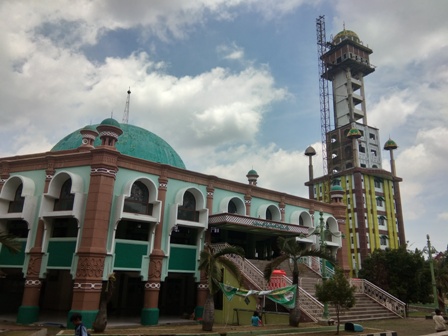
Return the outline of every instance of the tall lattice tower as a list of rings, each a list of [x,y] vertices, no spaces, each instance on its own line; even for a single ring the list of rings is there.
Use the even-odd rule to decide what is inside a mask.
[[[130,97],[131,92],[129,87],[127,94],[127,100],[126,100],[124,112],[122,122],[124,124],[128,124],[129,115]]]
[[[328,48],[328,44],[326,40],[325,16],[319,16],[316,20],[317,49],[318,56],[319,76],[320,110],[321,132],[322,153],[323,169],[323,173],[325,176],[328,172],[328,166],[327,153],[326,138],[327,134],[330,130],[330,114],[329,95],[328,82],[324,76],[326,70],[326,66],[323,57]]]
[[[316,178],[310,176],[310,181],[305,184],[310,187],[310,196],[320,201],[331,202],[330,192],[337,189],[344,192],[343,201],[347,205],[345,225],[346,237],[344,243],[351,271],[355,272],[362,267],[363,260],[376,249],[395,248],[406,243],[405,238],[399,183],[403,180],[396,176],[393,152],[398,146],[389,138],[383,149],[390,151],[392,172],[382,169],[381,149],[378,129],[368,125],[364,83],[364,77],[374,72],[375,68],[370,62],[371,49],[363,44],[356,33],[345,29],[334,36],[331,42],[325,42],[325,19],[321,15],[316,21],[319,62],[321,118],[322,139],[324,144],[323,155],[327,169],[322,177]],[[328,81],[332,84],[334,128],[330,127]],[[333,179],[341,182],[340,186],[328,187]]]

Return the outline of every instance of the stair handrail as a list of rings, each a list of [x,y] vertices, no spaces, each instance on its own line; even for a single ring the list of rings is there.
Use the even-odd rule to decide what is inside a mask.
[[[305,257],[301,258],[300,262],[306,265],[313,271],[322,276],[322,267],[324,263],[322,258],[320,258],[315,256],[311,256],[309,257]],[[334,269],[330,267],[326,265],[325,264],[327,277],[331,278],[334,277],[335,272]]]
[[[317,322],[319,318],[323,316],[324,305],[305,290],[299,285],[299,296],[300,306],[303,311],[315,322]],[[292,280],[288,277],[283,275],[281,280],[289,286],[293,285],[292,284]]]
[[[259,290],[263,290],[267,288],[267,283],[262,272],[251,262],[245,258],[241,258],[236,255],[225,255],[224,257],[234,262],[236,266],[240,269],[241,272],[245,277],[255,288]],[[226,243],[215,243],[211,245],[215,251],[220,251],[226,247],[232,246]]]
[[[364,279],[352,278],[350,283],[357,288],[358,293],[362,293],[366,295],[374,300],[398,316],[402,318],[406,318],[406,304],[400,300],[369,281]]]
[[[233,261],[237,266],[246,278],[249,281],[259,290],[263,290],[267,288],[267,283],[262,272],[251,262],[245,258],[241,258],[234,255],[226,255],[223,256]],[[321,317],[323,313],[323,304],[316,299],[310,294],[299,286],[298,285],[299,292],[300,308],[315,322],[317,322],[319,317]],[[226,247],[230,247],[231,245],[224,243],[215,243],[211,245],[215,251],[219,251]],[[292,285],[292,280],[288,277],[282,274],[280,281],[289,286]],[[262,287],[258,284],[262,283]]]

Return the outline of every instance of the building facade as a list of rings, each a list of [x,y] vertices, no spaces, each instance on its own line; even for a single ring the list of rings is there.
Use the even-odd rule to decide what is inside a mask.
[[[333,203],[307,199],[257,186],[257,171],[250,170],[247,184],[187,170],[182,160],[168,143],[147,130],[128,124],[121,124],[110,118],[95,126],[87,126],[68,135],[49,152],[0,158],[0,230],[17,236],[22,245],[21,253],[12,254],[0,244],[0,314],[17,314],[17,323],[37,322],[42,311],[60,312],[68,316],[73,312],[81,312],[88,327],[92,325],[98,311],[102,289],[111,274],[115,275],[115,291],[108,305],[109,316],[138,316],[143,325],[156,325],[161,316],[180,316],[194,312],[196,317],[201,316],[207,292],[207,283],[198,270],[199,254],[205,243],[237,245],[244,248],[247,259],[270,259],[276,250],[277,236],[293,237],[310,246],[328,248],[337,258],[341,267],[347,268],[349,263],[340,233],[345,231],[345,209],[340,192],[335,195]],[[326,236],[312,235],[320,221],[320,211],[327,230],[335,234]]]
[[[362,267],[362,262],[374,249],[395,248],[406,243],[399,186],[402,179],[396,176],[393,152],[398,146],[389,138],[383,149],[390,151],[391,165],[391,172],[384,170],[382,166],[380,135],[378,129],[368,125],[364,83],[364,78],[376,69],[370,62],[369,56],[373,51],[363,44],[355,32],[345,29],[334,37],[327,52],[322,55],[321,59],[325,65],[325,72],[321,75],[332,84],[334,128],[326,133],[326,144],[328,175],[316,178],[310,172],[310,181],[305,184],[309,187],[310,198],[326,202],[330,200],[331,187],[336,183],[345,191],[343,201],[347,206],[346,219],[346,238],[351,270],[355,273]],[[312,151],[307,152],[311,162]]]

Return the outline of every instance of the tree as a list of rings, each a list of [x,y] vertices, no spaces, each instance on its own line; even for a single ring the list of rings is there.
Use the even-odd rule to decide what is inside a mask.
[[[107,323],[107,305],[112,297],[115,286],[116,279],[114,273],[109,275],[107,282],[103,283],[103,285],[100,300],[100,307],[92,327],[95,332],[102,332],[106,329]]]
[[[367,258],[363,262],[362,268],[359,273],[359,277],[368,280],[396,297],[407,304],[420,302],[424,303],[429,301],[431,289],[431,281],[428,267],[425,266],[425,261],[423,257],[423,252],[416,249],[414,252],[406,250],[406,246],[402,246],[397,249],[376,250]]]
[[[436,286],[438,297],[438,307],[441,311],[445,312],[445,300],[447,296],[448,290],[448,251],[443,253],[439,253],[434,259],[434,266]]]
[[[0,232],[0,245],[2,245],[6,248],[12,253],[16,253],[20,252],[21,248],[21,243],[15,239],[17,238],[17,237],[11,234],[3,232]]]
[[[292,276],[292,283],[298,287],[299,279],[299,262],[300,258],[310,256],[318,257],[329,261],[333,264],[335,262],[332,256],[320,250],[310,249],[304,244],[297,241],[295,237],[286,238],[282,237],[278,237],[277,242],[278,247],[280,250],[280,255],[271,261],[265,266],[264,273],[264,278],[269,282],[273,271],[286,260],[291,260],[293,265]],[[300,318],[299,291],[297,287],[297,291],[294,308],[290,310],[289,319],[289,325],[293,327],[298,327]]]
[[[316,284],[316,296],[319,301],[328,303],[334,306],[336,310],[337,326],[337,330],[336,334],[339,335],[340,319],[340,314],[341,310],[347,310],[353,307],[355,304],[356,299],[354,294],[356,290],[356,286],[351,286],[349,282],[344,275],[341,269],[337,268],[334,277],[326,280],[321,284]]]
[[[237,265],[231,260],[226,258],[226,255],[237,255],[244,258],[244,250],[240,247],[231,246],[223,248],[222,250],[215,252],[213,248],[209,245],[205,245],[203,250],[200,254],[200,258],[198,270],[203,271],[207,279],[208,287],[209,291],[208,291],[203,313],[202,328],[203,331],[212,331],[214,322],[214,295],[220,290],[219,283],[222,277],[221,268],[223,266],[236,277],[238,281],[241,281],[241,272]]]

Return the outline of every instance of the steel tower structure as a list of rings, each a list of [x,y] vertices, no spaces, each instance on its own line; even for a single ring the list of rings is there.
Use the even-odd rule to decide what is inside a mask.
[[[316,22],[317,48],[318,54],[319,76],[320,115],[321,125],[322,160],[323,162],[323,174],[325,175],[330,172],[328,168],[326,138],[327,134],[330,130],[330,119],[329,96],[328,81],[324,78],[324,74],[326,71],[326,65],[322,57],[327,52],[328,46],[326,39],[325,20],[325,15],[317,17]]]

